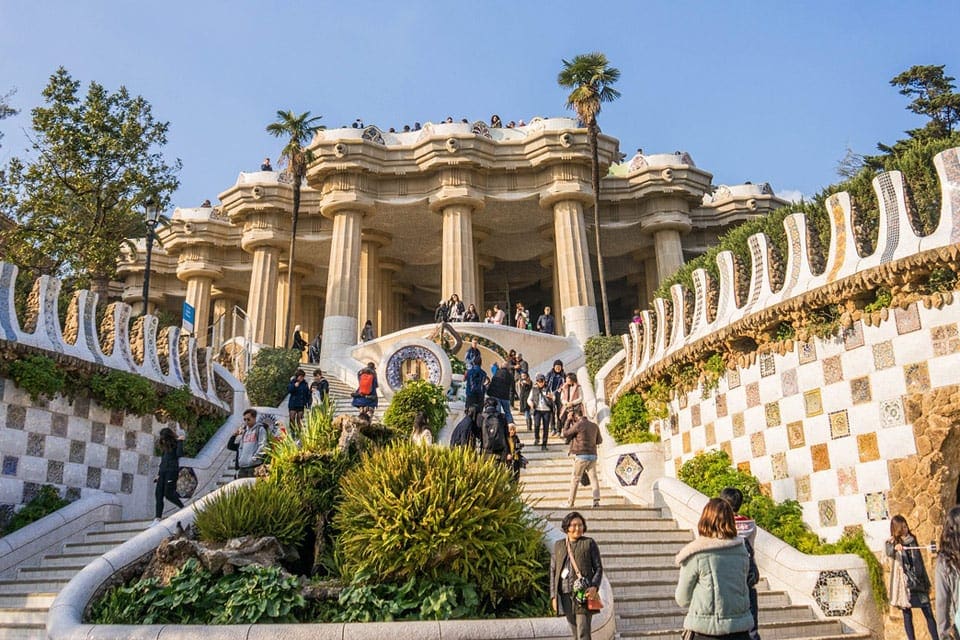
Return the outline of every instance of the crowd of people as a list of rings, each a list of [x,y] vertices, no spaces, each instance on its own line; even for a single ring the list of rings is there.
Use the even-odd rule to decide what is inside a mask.
[[[435,310],[434,319],[438,323],[453,322],[481,322],[506,326],[513,326],[520,329],[532,330],[551,335],[556,335],[556,323],[550,306],[546,306],[535,322],[531,322],[531,315],[522,302],[516,302],[512,320],[508,316],[507,311],[503,309],[499,303],[494,303],[491,307],[486,309],[482,319],[474,303],[465,304],[460,298],[458,294],[454,293],[447,299],[441,299]]]
[[[513,128],[526,126],[526,122],[522,119],[518,120],[511,120],[504,124],[499,115],[493,114],[490,118],[489,128]],[[418,131],[422,129],[421,123],[417,120],[413,125],[405,124],[401,127],[389,127],[388,130],[391,133]],[[356,118],[349,126],[349,128],[363,129],[367,126],[362,118]],[[456,122],[452,116],[447,116],[437,122],[440,124],[450,124]],[[472,121],[465,117],[461,117],[459,122],[463,124],[468,124]],[[346,124],[343,128],[348,128]]]

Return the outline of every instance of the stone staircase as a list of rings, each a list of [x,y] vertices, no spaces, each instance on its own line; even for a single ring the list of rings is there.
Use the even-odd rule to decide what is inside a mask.
[[[346,414],[357,415],[358,409],[352,406],[352,393],[356,388],[356,380],[347,382],[327,376],[330,389],[330,396],[334,409],[334,415]],[[382,421],[383,415],[389,404],[381,398],[377,409],[374,414],[374,421]],[[305,372],[307,381],[312,382],[314,369],[318,369],[318,365],[301,364],[300,366]]]
[[[674,565],[674,555],[693,538],[693,532],[679,528],[675,521],[663,516],[660,509],[629,504],[601,482],[601,507],[592,509],[591,487],[579,487],[574,509],[582,513],[587,520],[588,534],[596,540],[600,548],[606,575],[613,588],[616,610],[616,627],[620,640],[634,640],[679,637],[685,613],[673,599],[680,570]],[[569,510],[565,508],[569,491],[572,462],[566,455],[567,447],[561,440],[552,436],[546,453],[533,445],[532,433],[525,430],[520,417],[518,432],[525,444],[524,453],[529,465],[521,472],[521,481],[537,512],[558,528],[563,517]],[[796,639],[823,640],[869,638],[869,634],[846,633],[841,621],[819,619],[810,607],[792,604],[787,592],[772,590],[763,578],[758,586],[760,607],[760,635],[765,640]]]

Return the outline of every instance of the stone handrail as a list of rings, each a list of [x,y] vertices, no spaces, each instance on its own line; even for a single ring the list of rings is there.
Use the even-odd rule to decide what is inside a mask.
[[[688,309],[685,289],[680,285],[671,286],[671,301],[655,298],[652,310],[642,312],[643,325],[631,324],[630,333],[624,336],[626,373],[612,400],[633,388],[646,376],[672,360],[683,359],[684,351],[702,354],[720,348],[725,341],[736,338],[751,322],[764,321],[761,314],[769,314],[769,324],[774,325],[778,313],[813,301],[818,295],[856,277],[883,279],[889,277],[889,266],[924,253],[944,261],[956,260],[960,238],[960,147],[938,153],[933,160],[941,182],[942,204],[939,222],[932,234],[923,237],[915,231],[912,223],[902,174],[896,171],[880,174],[872,181],[880,204],[878,246],[870,256],[859,256],[857,249],[858,230],[853,222],[850,194],[838,193],[827,198],[826,205],[832,231],[823,273],[814,273],[808,254],[808,221],[802,213],[791,214],[783,220],[788,246],[782,285],[774,291],[771,276],[773,262],[768,238],[763,233],[750,236],[750,282],[745,303],[738,305],[736,259],[729,250],[716,256],[720,275],[719,283],[714,283],[703,269],[693,271],[694,301],[692,310]],[[717,295],[716,310],[711,309],[710,290],[715,286]]]
[[[212,351],[208,348],[198,348],[195,336],[182,335],[179,327],[168,327],[158,334],[158,318],[149,314],[131,321],[131,308],[123,303],[112,303],[107,306],[105,315],[99,329],[96,320],[97,294],[84,290],[75,292],[69,304],[65,325],[61,327],[58,311],[58,301],[61,285],[58,279],[43,275],[35,281],[24,319],[18,318],[14,300],[18,266],[0,261],[0,339],[73,358],[105,367],[138,374],[154,382],[176,388],[187,386],[193,396],[223,409],[229,409],[228,403],[217,396]],[[234,378],[221,367],[215,375],[229,381]]]
[[[93,495],[80,499],[0,539],[0,575],[5,575],[37,558],[58,548],[62,542],[94,525],[120,518],[122,509],[119,497],[113,494],[99,492]]]
[[[172,515],[97,559],[82,570],[64,587],[51,606],[47,619],[47,637],[51,640],[86,640],[93,635],[101,640],[125,640],[132,637],[152,637],[160,640],[186,637],[190,634],[210,634],[211,627],[203,625],[92,625],[83,622],[83,614],[96,595],[101,594],[117,575],[153,552],[162,540],[175,533],[177,526],[188,527],[194,520],[194,507],[202,508],[205,503],[220,493],[256,481],[250,478],[235,481]],[[226,640],[250,640],[254,638],[326,638],[377,639],[387,637],[397,638],[479,640],[492,637],[522,639],[569,639],[569,628],[564,617],[542,618],[365,623],[291,624],[252,624],[215,626],[216,637]],[[615,615],[612,590],[605,577],[600,590],[601,597],[607,605],[593,620],[593,637],[599,640],[611,640],[615,635]],[[547,533],[548,545],[563,535],[555,528],[549,527]]]

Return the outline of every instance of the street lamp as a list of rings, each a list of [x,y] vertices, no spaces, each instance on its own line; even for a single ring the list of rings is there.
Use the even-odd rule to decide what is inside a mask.
[[[143,308],[142,315],[146,315],[148,312],[149,288],[150,284],[152,249],[155,238],[155,229],[159,221],[160,215],[160,208],[159,203],[152,197],[145,202],[145,222],[147,226],[146,247],[146,262],[144,274],[143,293]]]

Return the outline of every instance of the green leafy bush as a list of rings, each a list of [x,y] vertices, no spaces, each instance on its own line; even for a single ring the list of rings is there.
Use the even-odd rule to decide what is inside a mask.
[[[788,500],[778,503],[760,491],[759,483],[756,478],[732,467],[730,458],[724,450],[700,453],[682,466],[679,475],[681,481],[708,496],[717,496],[724,487],[735,487],[743,491],[744,499],[740,512],[754,519],[758,526],[802,552],[817,555],[840,553],[855,553],[865,560],[869,570],[874,598],[882,607],[887,599],[882,569],[876,557],[865,543],[862,532],[845,532],[837,543],[828,544],[823,542],[802,519],[802,508],[796,500]]]
[[[481,617],[480,600],[474,586],[455,575],[448,574],[435,580],[426,579],[415,575],[402,584],[371,582],[372,576],[361,576],[342,591],[339,600],[340,608],[334,620],[342,622],[362,622],[408,620],[443,620]]]
[[[160,409],[172,419],[185,427],[193,424],[197,419],[192,407],[193,397],[188,386],[183,386],[179,388],[168,390],[160,400]]]
[[[345,475],[341,482],[342,497],[333,522],[341,532],[336,555],[344,578],[376,576],[379,582],[404,584],[413,576],[438,583],[451,574],[476,587],[487,614],[505,611],[519,602],[538,598],[544,589],[549,558],[542,543],[542,522],[525,509],[520,487],[512,479],[506,467],[488,456],[481,456],[465,448],[421,447],[402,442],[364,456],[360,464]]]
[[[952,291],[956,288],[958,279],[957,273],[950,269],[945,267],[941,267],[932,270],[928,277],[927,283],[924,290],[929,293]]]
[[[40,519],[70,504],[68,500],[63,499],[56,488],[51,485],[43,485],[35,496],[15,514],[3,530],[1,535],[7,535]]]
[[[245,384],[250,401],[253,405],[274,407],[278,406],[287,394],[287,385],[292,374],[299,366],[301,355],[299,350],[289,349],[261,348],[256,354],[253,365],[247,375]]]
[[[307,603],[301,593],[299,580],[275,567],[247,566],[230,575],[215,576],[201,567],[195,559],[189,559],[165,587],[159,585],[157,579],[139,580],[128,586],[114,587],[92,606],[88,622],[95,624],[241,624],[297,622]]]
[[[644,398],[638,393],[628,393],[620,398],[612,408],[610,420],[607,427],[611,435],[618,444],[656,442],[661,439],[656,434],[650,432],[649,415]]]
[[[431,430],[435,438],[440,430],[445,424],[448,413],[447,400],[443,389],[439,386],[424,380],[407,381],[403,386],[393,397],[383,419],[384,424],[403,435],[411,434],[414,419],[418,412],[422,411],[426,413]]]
[[[302,497],[294,487],[267,481],[258,481],[254,483],[223,492],[210,500],[197,512],[194,522],[201,540],[211,542],[224,542],[230,539],[246,535],[263,537],[274,536],[283,545],[298,547],[306,535],[308,520]]]
[[[10,363],[9,368],[9,374],[16,384],[27,392],[35,403],[42,397],[52,398],[63,390],[66,384],[66,374],[60,369],[55,361],[43,355],[32,355]]]
[[[214,414],[201,416],[197,421],[196,425],[186,428],[187,435],[184,444],[184,455],[190,457],[196,457],[207,443],[217,432],[226,420],[226,416]]]
[[[91,377],[90,382],[91,395],[106,409],[123,410],[139,415],[151,413],[156,410],[158,403],[158,396],[155,388],[149,380],[140,376],[127,372],[115,370],[105,374],[97,374]]]
[[[623,349],[623,343],[620,336],[611,336],[597,335],[588,338],[584,347],[584,351],[586,360],[586,364],[590,378],[593,380],[600,369],[614,356]]]
[[[873,301],[864,306],[864,311],[869,312],[877,311],[881,309],[889,307],[892,303],[892,293],[887,287],[879,287],[873,290]]]

